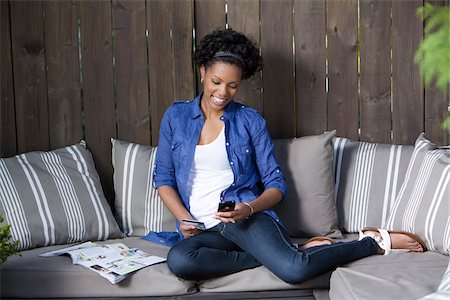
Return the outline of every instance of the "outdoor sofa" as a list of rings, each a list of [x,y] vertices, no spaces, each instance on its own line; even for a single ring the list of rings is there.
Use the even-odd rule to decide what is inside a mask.
[[[130,277],[114,285],[95,273],[73,264],[68,256],[44,258],[37,255],[51,250],[67,247],[74,238],[73,228],[82,225],[84,232],[80,239],[107,243],[120,242],[155,255],[167,256],[169,246],[140,239],[149,232],[175,231],[175,220],[163,205],[152,185],[153,164],[156,148],[112,139],[115,199],[114,209],[110,208],[104,196],[92,158],[84,142],[49,152],[34,152],[0,160],[0,197],[4,197],[7,189],[9,202],[0,206],[0,213],[6,215],[15,235],[20,234],[25,240],[22,244],[21,256],[12,256],[1,267],[1,299],[18,298],[130,298],[135,297],[244,299],[278,297],[312,299],[420,299],[449,299],[450,201],[450,152],[436,146],[421,133],[415,146],[367,143],[336,137],[334,131],[319,135],[274,141],[274,150],[285,174],[289,189],[287,198],[276,207],[277,213],[296,242],[301,243],[311,236],[329,236],[337,241],[358,239],[358,230],[366,226],[413,231],[425,241],[429,250],[424,253],[392,253],[388,255],[375,255],[346,265],[300,284],[287,284],[279,279],[263,266],[223,277],[197,282],[182,280],[171,274],[165,262],[138,271]],[[71,201],[78,204],[76,209],[82,217],[80,222],[69,220],[71,208],[64,204]],[[70,196],[61,196],[70,189]]]

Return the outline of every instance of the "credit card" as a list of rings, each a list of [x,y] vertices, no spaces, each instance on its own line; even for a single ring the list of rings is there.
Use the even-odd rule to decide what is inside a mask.
[[[182,220],[183,224],[188,225],[192,225],[196,227],[196,229],[201,230],[206,230],[205,224],[202,222],[197,221],[193,220]]]

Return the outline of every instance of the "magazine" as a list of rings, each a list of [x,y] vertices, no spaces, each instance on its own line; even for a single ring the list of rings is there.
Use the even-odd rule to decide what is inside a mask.
[[[99,245],[91,242],[86,242],[81,244],[66,248],[40,254],[43,257],[52,257],[64,254],[70,254],[73,264],[77,264],[87,268],[99,274],[114,284],[118,283],[136,271],[145,267],[158,263],[166,261],[166,259],[158,256],[152,256],[136,248],[129,248],[125,245],[121,243]]]

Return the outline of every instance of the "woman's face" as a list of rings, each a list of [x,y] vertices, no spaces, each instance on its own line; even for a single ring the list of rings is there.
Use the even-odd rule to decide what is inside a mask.
[[[241,68],[235,65],[217,61],[206,69],[202,65],[200,69],[202,80],[203,78],[204,94],[202,100],[207,107],[216,111],[224,110],[228,104],[238,92],[242,74]]]

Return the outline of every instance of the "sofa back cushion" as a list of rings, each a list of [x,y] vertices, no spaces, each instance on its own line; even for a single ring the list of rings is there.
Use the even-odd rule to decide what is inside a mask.
[[[123,236],[104,196],[98,175],[95,168],[92,156],[83,141],[79,144],[47,152],[37,151],[19,155],[9,158],[0,159],[0,213],[5,216],[5,222],[11,225],[12,240],[19,241],[19,249],[24,250],[42,246],[71,243],[90,240],[94,241]]]
[[[274,140],[274,152],[285,175],[288,188],[286,199],[274,208],[291,236],[300,237],[322,235],[338,238],[342,237],[337,225],[337,217],[334,199],[334,179],[332,167],[333,150],[331,140],[336,135],[334,131],[319,135],[309,136],[293,139],[282,139]]]
[[[397,145],[383,144],[355,141],[345,138],[337,138],[333,140],[334,146],[334,168],[336,183],[336,204],[338,212],[339,228],[345,232],[354,233],[365,227],[383,227],[397,195],[404,180],[406,172],[414,147]]]
[[[159,196],[157,191],[153,186],[153,180],[154,164],[157,148],[155,147],[130,143],[123,141],[112,139],[112,161],[114,170],[115,209],[117,218],[123,232],[130,236],[143,236],[152,231],[158,232],[165,231],[176,231],[176,219],[165,206]]]
[[[440,149],[426,138],[423,132],[418,138],[415,144],[414,152],[408,167],[405,180],[399,192],[399,194],[391,210],[387,224],[387,229],[394,230],[402,230],[415,233],[421,237],[425,242],[429,250],[437,251],[447,255],[450,253],[450,149]]]

